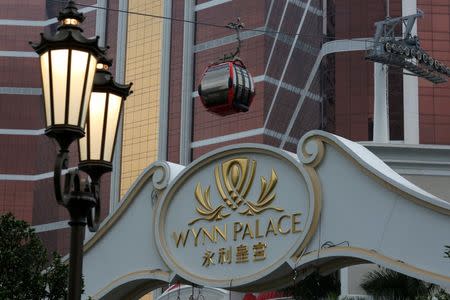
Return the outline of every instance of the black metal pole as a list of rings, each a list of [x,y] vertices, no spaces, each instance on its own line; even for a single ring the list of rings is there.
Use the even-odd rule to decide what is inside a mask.
[[[86,223],[78,222],[69,222],[71,229],[70,259],[69,272],[69,300],[81,300],[82,280],[82,275],[83,253],[83,247],[85,227]]]
[[[65,175],[64,192],[61,189],[61,180],[62,170],[67,168],[68,153],[65,149],[60,151],[55,164],[54,177],[54,181],[55,193],[58,203],[66,207],[70,215],[71,236],[69,264],[69,279],[68,300],[80,300],[83,282],[82,276],[83,254],[83,249],[85,229],[87,222],[92,223],[98,219],[93,220],[90,216],[93,208],[95,211],[95,215],[99,217],[99,212],[96,211],[100,208],[98,193],[96,191],[97,186],[92,187],[86,182],[82,182],[77,170],[71,170]]]

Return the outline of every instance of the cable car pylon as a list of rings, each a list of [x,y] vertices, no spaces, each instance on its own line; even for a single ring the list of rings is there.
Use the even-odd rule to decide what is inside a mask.
[[[241,45],[240,32],[245,26],[238,17],[237,22],[228,23],[226,27],[235,30],[238,43],[236,50],[232,53],[226,54],[216,62],[208,66],[203,73],[200,83],[198,87],[198,91],[201,101],[208,111],[222,116],[242,112],[248,111],[251,103],[255,95],[254,83],[251,75],[242,61],[239,57]]]

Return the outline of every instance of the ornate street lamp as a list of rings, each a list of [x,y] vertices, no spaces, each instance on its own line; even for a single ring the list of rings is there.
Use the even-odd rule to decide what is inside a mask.
[[[95,75],[89,110],[87,114],[86,131],[86,136],[79,140],[79,149],[80,159],[79,168],[89,174],[92,178],[101,176],[105,172],[111,171],[112,167],[112,161],[118,124],[123,102],[130,93],[131,84],[125,85],[120,84],[114,81],[109,69],[112,62],[102,58],[97,65],[97,71]]]
[[[78,168],[88,174],[92,181],[91,186],[98,191],[99,179],[103,174],[112,170],[112,162],[119,121],[124,101],[132,92],[130,90],[132,83],[125,85],[115,82],[112,75],[109,71],[109,67],[112,65],[111,61],[102,56],[97,65],[97,71],[94,78],[94,83],[88,113],[87,111],[86,135],[79,140],[79,163]],[[96,202],[95,216],[88,214],[88,224],[92,232],[97,229],[100,213],[100,201]]]
[[[85,18],[83,14],[78,12],[73,1],[69,1],[67,6],[61,11],[58,17],[60,24],[55,36],[47,36],[42,33],[40,43],[31,45],[40,56],[42,84],[46,117],[46,135],[57,140],[57,141],[64,152],[73,141],[83,136],[87,109],[98,57],[105,55],[105,49],[101,49],[98,45],[98,38],[88,39],[83,36],[82,29],[78,26]]]
[[[54,189],[57,202],[67,208],[70,214],[71,238],[69,276],[69,299],[81,299],[83,241],[85,227],[88,223],[90,231],[95,231],[98,225],[100,213],[99,179],[102,174],[111,171],[112,154],[122,102],[129,94],[130,85],[121,85],[114,82],[110,73],[106,70],[97,70],[97,65],[104,66],[106,49],[98,47],[98,38],[90,39],[85,38],[79,25],[84,21],[84,15],[78,11],[73,1],[68,1],[67,5],[60,13],[58,17],[60,24],[54,37],[41,34],[41,42],[31,45],[40,57],[42,84],[46,121],[45,134],[58,142],[60,149],[56,160],[54,172]],[[91,176],[91,182],[81,180],[77,170],[72,170],[65,177],[64,192],[61,188],[62,170],[68,168],[68,149],[72,142],[85,136],[86,119],[88,119],[88,136],[80,142],[80,168]],[[88,150],[84,152],[83,141]],[[94,81],[95,85],[93,94],[92,92]],[[92,98],[93,106],[89,106]]]

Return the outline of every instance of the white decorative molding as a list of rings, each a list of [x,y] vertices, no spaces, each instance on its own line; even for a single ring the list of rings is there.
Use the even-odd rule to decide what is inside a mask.
[[[37,181],[52,178],[54,174],[52,170],[51,172],[42,173],[33,175],[13,174],[0,174],[0,180],[9,181]],[[73,170],[78,168],[76,167],[72,168],[70,168],[62,171],[63,176],[64,175],[68,173],[68,171]]]
[[[314,7],[311,5],[308,6],[304,1],[300,0],[289,0],[289,2],[295,5],[304,9],[308,9],[309,12],[315,15],[319,16],[323,16],[323,12],[321,9]]]
[[[0,129],[0,135],[25,135],[32,136],[43,135],[45,131],[45,129],[30,130],[24,129]]]
[[[0,94],[22,95],[38,95],[38,96],[42,95],[42,90],[41,88],[37,88],[17,87],[0,87]]]
[[[232,34],[224,37],[213,40],[212,40],[197,44],[194,47],[194,53],[196,53],[229,44],[235,43],[236,41],[236,34]],[[264,35],[264,33],[265,27],[259,27],[255,29],[257,30],[251,30],[245,31],[245,30],[240,33],[240,37],[241,41],[245,40],[259,36]]]
[[[283,138],[283,133],[277,132],[276,131],[260,127],[262,128],[257,128],[244,131],[240,131],[238,132],[212,138],[196,141],[191,143],[191,148],[196,148],[214,144],[240,139],[253,136],[264,134],[277,139],[280,140]],[[289,137],[287,142],[293,144],[297,144],[299,141],[299,139],[293,137]]]
[[[61,221],[55,222],[50,223],[35,225],[32,226],[36,233],[45,232],[63,229],[70,228],[69,223],[68,225],[69,220],[65,220]]]
[[[196,12],[213,7],[229,2],[233,1],[231,0],[212,0],[207,2],[206,2],[199,4],[198,4],[195,6],[195,10]]]
[[[171,278],[167,268],[158,256],[154,239],[146,234],[148,230],[152,231],[155,225],[153,216],[154,196],[160,197],[166,187],[184,167],[168,162],[155,162],[142,172],[124,196],[117,209],[102,222],[97,232],[86,240],[84,249],[85,287],[87,294],[92,296],[96,299],[128,299],[129,295],[141,292],[138,285],[123,285],[130,282],[142,283],[147,282],[146,288],[152,289],[157,287],[163,282],[169,282]],[[146,241],[144,246],[134,247],[131,243],[137,237]],[[100,261],[104,261],[109,257],[114,263],[97,264]],[[133,248],[124,256],[122,251],[129,246]],[[117,293],[117,289],[121,289],[124,294]],[[110,239],[111,234],[115,235],[115,239]]]
[[[258,128],[249,130],[245,131],[242,131],[226,135],[216,137],[202,140],[193,142],[192,141],[191,146],[192,148],[196,148],[208,145],[220,143],[238,139],[240,139],[253,136],[260,135],[264,133],[264,128]]]
[[[52,18],[45,20],[27,20],[5,19],[0,19],[0,26],[16,26],[37,27],[44,27],[58,22],[57,18],[55,17],[56,18]],[[78,10],[79,12],[84,13],[88,13],[97,9],[93,7],[83,7]],[[96,4],[92,5],[96,7]]]
[[[450,162],[448,158],[450,155],[450,146],[442,145],[417,145],[393,143],[388,143],[384,144],[372,142],[361,142],[360,144],[366,147],[381,159],[388,165],[397,172],[402,175],[416,175],[439,176],[450,176]]]
[[[28,58],[38,58],[38,54],[33,51],[0,51],[0,57],[11,57]]]

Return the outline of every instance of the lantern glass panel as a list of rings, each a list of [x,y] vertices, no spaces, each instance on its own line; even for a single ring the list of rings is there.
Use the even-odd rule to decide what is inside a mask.
[[[79,139],[79,149],[80,161],[84,161],[87,160],[87,135],[85,135],[85,136]],[[88,132],[88,126],[86,123],[85,131]]]
[[[92,92],[91,99],[89,107],[89,135],[88,140],[90,148],[90,160],[101,160],[101,149],[103,137],[103,132],[106,103],[107,93]]]
[[[97,60],[95,56],[91,55],[89,61],[88,71],[86,85],[86,90],[84,96],[83,106],[82,110],[81,121],[80,126],[85,126],[86,122],[86,115],[89,105],[91,94],[93,83],[94,77],[96,70]]]
[[[49,55],[48,51],[43,54],[42,54],[40,58],[41,68],[41,73],[43,89],[44,101],[45,109],[46,121],[46,125],[47,127],[52,125],[51,122],[51,107],[50,100],[51,102],[50,95],[49,64]]]
[[[54,120],[55,124],[65,124],[66,97],[67,80],[68,68],[68,58],[69,50],[65,49],[59,50],[53,50],[50,52],[51,58],[51,64],[53,96]]]
[[[69,113],[68,123],[72,125],[77,126],[79,121],[81,105],[82,105],[83,90],[87,68],[89,54],[86,52],[74,50],[71,50],[71,63],[70,86]]]
[[[104,155],[103,160],[108,161],[112,161],[112,157],[115,137],[121,108],[122,98],[118,96],[113,94],[109,94],[108,105],[108,116],[105,135]]]
[[[75,26],[79,24],[80,22],[78,20],[70,18],[66,18],[68,19],[64,19],[61,23],[63,25],[73,25]]]

